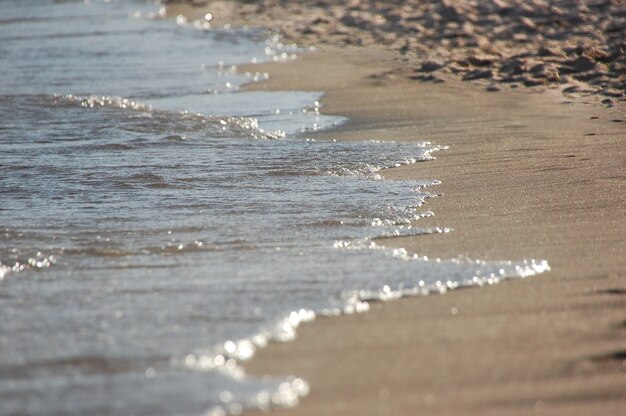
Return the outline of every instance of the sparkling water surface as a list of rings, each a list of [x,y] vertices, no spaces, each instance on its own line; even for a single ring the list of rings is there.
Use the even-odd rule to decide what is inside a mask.
[[[534,274],[547,269],[546,262],[488,262],[464,260],[432,260],[374,244],[371,238],[388,235],[445,232],[449,230],[416,228],[409,223],[431,213],[421,206],[436,180],[384,181],[378,173],[382,168],[428,160],[438,147],[427,143],[340,142],[308,140],[305,132],[339,123],[342,119],[318,114],[320,92],[240,92],[242,82],[266,79],[267,74],[237,74],[232,66],[253,60],[290,59],[299,51],[258,30],[220,29],[156,18],[155,4],[138,1],[87,2],[32,0],[2,0],[0,19],[0,286],[0,415],[195,415],[294,405],[308,387],[298,378],[262,380],[246,377],[240,363],[270,340],[289,341],[298,323],[317,315],[367,310],[367,300],[392,298]]]

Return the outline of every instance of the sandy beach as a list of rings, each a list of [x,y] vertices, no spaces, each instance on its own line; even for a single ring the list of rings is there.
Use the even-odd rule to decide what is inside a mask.
[[[513,87],[526,86],[562,85],[567,92],[610,106],[626,98],[626,60],[625,55],[626,7],[621,0],[590,1],[570,0],[537,1],[509,0],[473,1],[421,1],[383,2],[355,0],[339,2],[322,0],[295,3],[279,0],[265,0],[256,2],[243,2],[230,12],[233,17],[252,25],[278,29],[287,39],[306,44],[372,47],[379,46],[396,51],[413,71],[412,78],[432,82],[443,82],[450,73],[465,81],[485,83],[490,90],[498,90],[504,85]],[[225,9],[220,1],[211,7]]]
[[[309,135],[340,140],[426,140],[450,147],[431,161],[385,171],[387,179],[415,178],[440,179],[442,184],[430,190],[440,195],[426,203],[435,216],[421,220],[415,225],[449,227],[452,233],[390,239],[378,242],[430,257],[492,259],[548,259],[553,271],[540,276],[438,295],[374,304],[370,313],[320,319],[299,328],[296,342],[270,344],[245,365],[248,373],[258,376],[294,374],[310,382],[311,392],[296,409],[275,411],[297,415],[498,414],[618,415],[626,412],[626,222],[625,217],[626,121],[623,99],[623,38],[608,29],[624,24],[624,7],[622,2],[561,2],[550,7],[538,1],[519,14],[524,2],[489,1],[488,11],[477,12],[478,2],[429,2],[414,16],[398,16],[398,30],[387,30],[392,14],[401,9],[381,3],[355,1],[332,7],[322,0],[307,11],[275,0],[242,5],[239,14],[286,33],[289,39],[322,45],[320,51],[288,63],[256,65],[238,70],[269,72],[269,81],[249,85],[248,89],[325,91],[322,112],[349,117],[350,121],[336,129]],[[486,29],[506,28],[510,31],[471,30],[472,42],[458,43],[459,36],[435,49],[432,43],[460,25],[469,30],[464,16],[478,16],[484,24],[495,8],[508,9]],[[564,16],[561,27],[582,29],[547,41],[549,27],[540,26],[541,16]],[[590,36],[582,22],[598,9],[599,36]],[[410,37],[404,33],[409,23],[419,26]],[[489,58],[479,59],[487,46],[493,49]],[[501,33],[502,44],[489,37],[489,33]],[[509,72],[514,59],[525,61]],[[437,15],[431,31],[426,20]],[[578,19],[567,6],[576,5]],[[536,47],[544,42],[551,52]],[[511,28],[512,21],[527,29]],[[571,41],[574,51],[562,46]],[[508,56],[502,51],[516,47]]]

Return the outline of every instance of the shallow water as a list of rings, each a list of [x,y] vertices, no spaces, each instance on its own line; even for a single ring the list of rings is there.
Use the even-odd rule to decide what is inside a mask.
[[[308,388],[302,379],[257,380],[245,377],[239,363],[270,340],[290,340],[298,323],[317,315],[367,310],[367,299],[386,299],[533,274],[547,269],[546,262],[486,262],[466,260],[432,260],[372,244],[373,236],[445,232],[449,230],[412,228],[408,223],[431,213],[421,207],[436,180],[383,181],[378,172],[382,168],[428,160],[437,147],[427,143],[340,142],[307,140],[305,132],[343,121],[317,113],[320,92],[240,93],[237,86],[267,74],[236,74],[231,65],[258,60],[291,59],[296,50],[261,32],[202,28],[159,18],[150,2],[3,1],[0,22],[0,196],[0,414],[64,415],[93,414],[128,415],[191,415],[272,406],[291,406]]]

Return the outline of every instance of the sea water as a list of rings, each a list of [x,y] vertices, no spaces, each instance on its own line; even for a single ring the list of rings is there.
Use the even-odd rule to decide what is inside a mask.
[[[303,379],[248,378],[240,364],[269,342],[291,340],[300,321],[326,315],[366,311],[370,300],[387,300],[403,295],[439,292],[460,286],[490,283],[509,277],[532,275],[547,269],[547,263],[527,261],[432,260],[400,249],[386,249],[372,240],[381,236],[438,233],[450,230],[415,228],[421,217],[432,215],[423,205],[436,178],[411,181],[386,181],[379,175],[382,168],[427,161],[439,147],[428,143],[315,141],[306,132],[343,122],[340,118],[319,115],[320,92],[241,92],[238,86],[267,78],[265,73],[238,74],[234,65],[256,61],[297,59],[300,50],[263,31],[209,27],[205,22],[165,19],[154,4],[138,1],[103,1],[3,0],[0,5],[0,406],[1,415],[195,415],[294,405],[309,388]]]

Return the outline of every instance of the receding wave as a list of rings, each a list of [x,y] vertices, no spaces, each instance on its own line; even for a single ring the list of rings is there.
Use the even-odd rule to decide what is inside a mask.
[[[276,322],[273,328],[239,340],[229,340],[209,350],[198,350],[172,360],[173,365],[182,366],[196,371],[207,372],[217,371],[236,379],[243,380],[245,374],[241,364],[252,357],[257,349],[265,347],[271,342],[286,342],[295,339],[297,329],[302,323],[310,321],[319,316],[335,316],[369,311],[371,302],[396,300],[403,297],[441,294],[458,288],[496,284],[505,279],[529,277],[551,270],[546,261],[525,260],[520,262],[505,261],[489,263],[467,259],[452,259],[445,262],[458,266],[479,267],[474,275],[463,280],[416,279],[411,281],[404,280],[395,286],[386,284],[374,289],[347,290],[342,293],[342,302],[335,307],[316,310],[308,309],[295,310]],[[279,387],[249,396],[235,393],[209,411],[208,415],[219,415],[225,412],[232,413],[234,409],[266,409],[271,406],[276,407],[291,407],[298,403],[299,399],[309,393],[309,387],[305,380],[294,378],[288,378],[280,381]],[[372,250],[382,252],[385,256],[412,263],[429,262],[428,258],[409,254],[403,249],[388,249],[371,242],[341,245],[341,249]],[[435,259],[438,263],[443,260]]]
[[[154,117],[153,124],[158,124],[161,119],[175,118],[179,121],[197,123],[196,130],[206,128],[207,124],[214,126],[215,130],[229,131],[236,134],[244,133],[251,137],[259,139],[275,139],[284,137],[284,132],[280,131],[268,132],[259,127],[258,120],[252,117],[244,117],[209,115],[187,112],[170,112],[154,109],[149,105],[126,98],[115,96],[94,96],[54,95],[53,102],[57,105],[76,105],[87,108],[112,108],[150,113]],[[164,140],[177,142],[184,141],[184,136],[179,135],[164,136]]]
[[[54,103],[58,105],[78,105],[82,107],[94,108],[103,107],[109,107],[139,111],[152,111],[152,107],[129,99],[115,96],[77,96],[69,94],[70,95],[57,95],[53,96]]]

